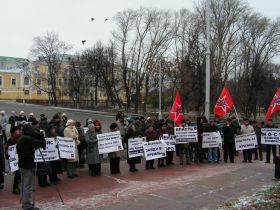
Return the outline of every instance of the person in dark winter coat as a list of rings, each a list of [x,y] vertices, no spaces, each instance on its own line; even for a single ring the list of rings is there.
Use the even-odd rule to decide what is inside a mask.
[[[258,125],[258,123],[255,119],[252,123],[253,127],[257,137],[258,146],[259,147],[255,149],[254,152],[255,156],[255,160],[258,160],[259,156],[261,161],[263,160],[263,157],[261,145],[261,129]]]
[[[19,122],[23,122],[23,121],[27,122],[27,117],[25,115],[24,111],[20,111],[19,115],[17,119]]]
[[[78,150],[79,158],[78,167],[80,168],[84,168],[85,159],[85,155],[84,152],[87,147],[87,142],[86,144],[84,130],[81,126],[81,124],[78,120],[75,124],[77,131],[78,131],[80,144],[78,146]]]
[[[119,174],[120,172],[120,165],[121,151],[116,151],[118,152],[112,152],[108,154],[108,155],[110,159],[110,168],[111,174]],[[119,131],[118,125],[116,123],[112,123],[110,126],[110,131],[112,132]]]
[[[224,138],[223,148],[224,150],[224,162],[227,163],[229,157],[231,163],[234,163],[234,159],[235,145],[235,129],[233,125],[232,126],[232,121],[229,117],[229,119],[227,119],[226,123],[222,129],[223,134]]]
[[[101,174],[101,159],[98,148],[98,140],[96,135],[95,128],[94,124],[89,124],[87,133],[85,135],[85,140],[87,144],[87,160],[91,176],[100,176]]]
[[[10,133],[11,134],[10,138],[9,138],[5,148],[6,154],[6,159],[9,160],[8,149],[10,146],[15,145],[16,145],[18,140],[21,136],[22,134],[21,127],[15,126],[11,128]],[[20,180],[20,171],[18,170],[14,172],[14,178],[12,190],[12,193],[16,194],[20,194],[20,190],[19,186]]]
[[[157,130],[157,134],[158,138],[164,137],[163,136],[164,134],[168,134],[166,128],[166,123],[162,122],[159,124],[159,129]],[[158,167],[164,167],[166,166],[164,162],[166,159],[167,158],[159,158],[158,161]]]
[[[264,163],[270,163],[271,153],[271,149],[272,151],[273,159],[273,163],[275,162],[276,152],[276,145],[271,145],[267,144],[266,147],[266,162]],[[272,119],[269,119],[267,124],[266,127],[267,128],[276,128],[278,127],[274,125]]]
[[[46,116],[44,116],[46,115],[42,113],[40,116],[39,123],[40,129],[45,131],[46,132],[48,128],[48,121]]]
[[[32,196],[33,186],[33,180],[34,158],[34,150],[40,148],[45,148],[46,145],[45,140],[43,135],[35,131],[34,130],[31,125],[27,124],[23,126],[23,128],[22,135],[17,144],[18,164],[21,174],[21,196],[22,208],[25,209],[31,209],[36,210],[39,208],[34,207],[34,205],[31,198]]]
[[[125,142],[128,146],[128,139],[140,137],[141,136],[141,132],[138,128],[134,123],[133,123],[129,125],[127,132],[125,136]],[[141,157],[137,157],[129,158],[127,154],[127,161],[129,165],[130,171],[131,172],[135,172],[139,170],[135,168],[137,163],[141,163]],[[129,148],[127,148],[127,153],[128,153]]]
[[[8,120],[8,122],[11,126],[11,130],[14,126],[15,128],[15,124],[18,120],[18,116],[17,118],[16,113],[17,112],[13,111],[12,110],[11,115]]]
[[[144,134],[145,138],[146,136],[146,141],[148,142],[150,141],[157,140],[158,137],[157,132],[156,132],[154,127],[153,124],[149,124],[148,126],[147,124],[147,128]],[[155,169],[154,166],[154,160],[148,160],[146,161],[146,165],[145,167],[147,170],[151,169]]]
[[[58,174],[62,174],[63,172],[62,168],[62,164],[61,160],[55,160],[48,163],[50,163],[51,173],[50,178],[50,182],[55,183],[61,181],[61,179],[59,179]],[[57,132],[57,130],[55,126],[53,125],[51,125],[46,132],[47,132],[46,137],[49,138],[55,138],[56,142]]]
[[[173,160],[174,152],[172,151],[167,151],[166,154],[166,164],[169,165],[174,165]],[[167,134],[171,135],[175,135],[174,134],[173,122],[168,120],[167,121],[167,126],[166,130]]]

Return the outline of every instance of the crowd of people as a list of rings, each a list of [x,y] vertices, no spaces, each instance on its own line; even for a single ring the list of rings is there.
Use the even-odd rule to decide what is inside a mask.
[[[146,137],[146,141],[158,140],[164,134],[174,135],[174,123],[166,116],[159,120],[156,116],[152,116],[145,118],[135,118],[135,120],[129,123],[125,122],[124,114],[120,111],[116,116],[116,120],[110,124],[109,128],[103,128],[100,120],[88,118],[83,127],[81,122],[69,119],[65,113],[57,113],[49,121],[46,115],[42,113],[38,119],[32,112],[27,118],[23,110],[18,115],[14,111],[9,118],[3,110],[1,112],[0,121],[2,141],[0,141],[0,189],[4,189],[4,178],[5,164],[4,157],[9,160],[8,147],[12,145],[17,145],[18,162],[19,170],[14,172],[14,179],[12,192],[16,194],[21,194],[22,205],[24,209],[37,209],[33,205],[31,199],[33,177],[35,172],[40,187],[45,187],[60,181],[59,175],[66,171],[68,179],[72,179],[78,177],[77,168],[84,168],[87,163],[90,176],[101,176],[101,166],[104,159],[100,153],[99,155],[97,134],[105,133],[109,132],[120,131],[124,146],[127,152],[128,139],[139,137]],[[210,148],[206,149],[202,148],[202,136],[203,132],[220,132],[223,140],[223,163],[234,163],[234,158],[239,153],[235,149],[235,135],[255,132],[258,140],[258,148],[255,149],[243,150],[243,162],[251,163],[253,154],[255,160],[263,160],[263,155],[264,145],[261,145],[261,128],[276,128],[271,119],[266,124],[263,122],[251,121],[247,118],[243,119],[242,125],[240,125],[235,117],[229,118],[223,123],[215,119],[207,119],[204,117],[198,117],[194,123],[189,119],[183,119],[179,127],[193,126],[197,126],[198,142],[192,143],[176,144],[176,154],[179,158],[179,165],[207,162],[210,163],[219,163],[222,158],[220,148]],[[56,137],[59,136],[72,138],[75,143],[75,152],[76,154],[74,159],[63,159],[47,162],[34,163],[34,150],[40,148],[44,149],[46,145],[45,140],[46,137]],[[122,151],[108,153],[110,164],[110,170],[111,174],[116,174],[120,173],[120,161],[123,156]],[[174,165],[174,151],[168,151],[165,158],[161,158],[157,160],[157,167],[163,167]],[[136,164],[141,163],[141,157],[136,157],[130,158],[126,155],[130,172],[137,172]],[[265,149],[266,151],[266,163],[270,163],[271,150],[274,158],[276,157],[276,145],[267,145]],[[155,160],[147,160],[145,166],[146,170],[150,170],[155,169]],[[8,123],[10,126],[10,137],[7,139],[6,131]],[[83,128],[87,128],[85,133]]]

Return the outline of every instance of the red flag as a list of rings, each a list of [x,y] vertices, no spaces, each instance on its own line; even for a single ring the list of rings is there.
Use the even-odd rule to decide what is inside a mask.
[[[225,114],[229,112],[233,105],[233,102],[230,94],[226,86],[225,86],[222,91],[218,99],[214,108],[214,114],[217,116],[221,117],[225,115]]]
[[[274,112],[278,111],[279,109],[280,111],[280,88],[278,88],[278,89],[272,100],[265,116],[265,120],[268,120]]]
[[[181,104],[181,100],[179,91],[177,90],[175,99],[174,100],[173,105],[170,111],[170,116],[171,120],[177,124],[178,125],[180,125],[182,119],[184,118]]]

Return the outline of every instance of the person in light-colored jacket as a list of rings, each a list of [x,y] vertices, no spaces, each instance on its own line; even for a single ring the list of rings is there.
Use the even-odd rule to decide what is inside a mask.
[[[85,134],[85,138],[87,145],[87,160],[91,176],[100,176],[101,174],[101,160],[98,148],[98,140],[96,135],[95,128],[94,124],[89,124],[87,133]]]
[[[243,125],[241,125],[240,132],[240,134],[246,134],[250,133],[255,132],[253,126],[249,124],[249,119],[245,118],[243,121]],[[250,163],[252,163],[252,149],[247,149],[243,150],[243,161],[244,163],[248,161]]]
[[[8,122],[8,118],[4,110],[1,111],[0,119],[0,123],[2,130],[2,134],[4,142],[5,145],[7,142],[6,129]]]
[[[79,135],[77,130],[75,126],[75,122],[73,120],[69,119],[68,121],[67,119],[66,127],[64,130],[64,137],[72,138],[75,143],[75,158],[71,159],[68,159],[67,164],[67,172],[68,178],[73,178],[78,176],[76,173],[77,164],[79,159],[78,152],[77,144],[78,146],[80,143],[79,139],[78,138]]]

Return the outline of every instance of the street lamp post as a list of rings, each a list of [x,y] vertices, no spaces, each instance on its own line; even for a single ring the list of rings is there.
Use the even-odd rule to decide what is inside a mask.
[[[205,116],[208,120],[210,116],[210,0],[206,0],[206,49],[206,79],[205,98]]]
[[[161,119],[162,119],[162,109],[161,111],[162,104],[162,100],[161,102],[162,96],[161,98],[162,92],[162,66],[161,61],[160,59],[159,72],[159,114],[158,118]]]

